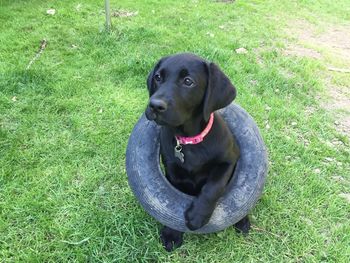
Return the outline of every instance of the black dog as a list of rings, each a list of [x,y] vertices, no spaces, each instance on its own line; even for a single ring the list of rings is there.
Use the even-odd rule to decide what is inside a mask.
[[[213,63],[209,63],[194,55],[185,53],[163,58],[159,61],[149,75],[147,82],[150,97],[149,104],[145,112],[147,118],[162,126],[160,143],[162,160],[166,171],[166,176],[170,183],[183,192],[196,197],[184,214],[187,227],[191,230],[196,230],[207,224],[215,208],[217,201],[224,192],[227,184],[230,179],[239,156],[239,149],[222,117],[213,112],[230,104],[236,96],[236,89],[222,71]],[[161,231],[161,240],[166,250],[170,251],[182,244],[183,238],[183,233],[165,226]],[[249,218],[245,217],[234,226],[243,233],[248,233],[250,226]]]

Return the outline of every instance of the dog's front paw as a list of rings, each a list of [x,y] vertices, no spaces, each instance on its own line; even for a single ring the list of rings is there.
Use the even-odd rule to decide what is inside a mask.
[[[202,227],[209,222],[210,216],[212,214],[208,214],[204,213],[203,215],[203,211],[201,211],[199,212],[194,203],[194,201],[190,206],[185,212],[185,221],[186,225],[189,229],[193,231],[198,229]]]
[[[244,236],[248,235],[249,231],[251,227],[251,224],[248,216],[245,216],[245,217],[235,224],[234,226],[237,232],[243,234]]]
[[[181,246],[183,242],[183,232],[178,231],[165,226],[164,226],[161,231],[160,238],[164,247],[166,251],[170,252],[176,248]]]

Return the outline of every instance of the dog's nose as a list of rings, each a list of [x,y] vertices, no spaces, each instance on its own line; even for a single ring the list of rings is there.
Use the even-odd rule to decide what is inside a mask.
[[[150,100],[150,104],[149,105],[151,109],[155,112],[162,112],[166,111],[167,107],[167,106],[166,102],[160,99],[156,99],[154,98]]]

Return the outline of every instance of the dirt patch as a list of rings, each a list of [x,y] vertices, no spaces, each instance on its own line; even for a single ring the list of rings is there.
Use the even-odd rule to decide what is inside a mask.
[[[328,84],[327,87],[327,91],[328,95],[331,100],[328,103],[327,101],[322,104],[325,107],[330,110],[337,111],[344,111],[349,113],[350,115],[350,100],[349,102],[350,94],[350,89],[345,88],[347,87],[341,88],[342,87],[333,86],[332,84]]]
[[[343,198],[349,203],[350,203],[350,193],[342,193],[338,195]]]
[[[345,134],[350,138],[350,53],[350,25],[328,25],[316,26],[305,20],[290,21],[287,33],[293,39],[288,44],[283,53],[287,56],[307,57],[319,60],[326,66],[321,75],[324,76],[324,81],[327,89],[325,94],[328,100],[321,100],[321,106],[335,114],[335,126],[337,130]],[[334,79],[339,78],[338,74],[342,74],[341,78],[343,83],[341,85],[334,83]]]
[[[336,86],[328,85],[329,89],[327,90],[328,100],[323,102],[321,105],[328,110],[332,111],[336,114],[337,120],[334,122],[336,129],[349,137],[350,135],[350,89],[341,88]]]
[[[298,41],[297,45],[288,45],[287,51],[289,47],[292,51],[295,48],[306,48],[315,51],[321,55],[320,50],[322,53],[331,52],[331,56],[335,56],[345,61],[350,61],[350,25],[344,26],[338,26],[326,25],[322,27],[325,28],[321,31],[319,28],[305,20],[298,20],[290,23],[290,26],[287,32],[289,35],[294,37]]]
[[[284,52],[284,54],[288,56],[289,55],[303,57],[308,57],[318,59],[320,59],[322,56],[319,52],[312,49],[299,46],[289,46]]]

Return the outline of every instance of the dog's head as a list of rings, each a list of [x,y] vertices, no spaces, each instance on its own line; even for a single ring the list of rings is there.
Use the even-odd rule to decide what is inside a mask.
[[[176,127],[181,125],[195,116],[201,114],[206,122],[211,113],[230,104],[236,96],[236,89],[224,73],[213,63],[209,63],[197,56],[185,53],[162,58],[156,65],[149,75],[147,81],[150,99],[145,113],[147,118],[154,121],[160,125],[167,125],[172,127]]]

